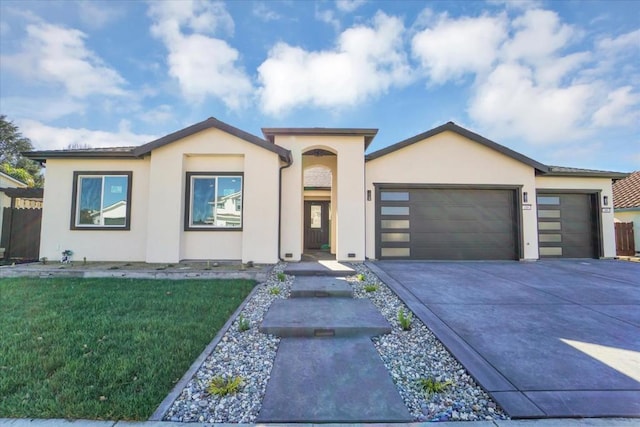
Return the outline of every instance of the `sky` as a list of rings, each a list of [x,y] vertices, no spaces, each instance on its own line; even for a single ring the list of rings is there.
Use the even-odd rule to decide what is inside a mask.
[[[261,137],[262,127],[339,127],[380,129],[368,152],[386,147],[450,121],[545,164],[628,172],[640,169],[640,1],[539,0],[377,1],[370,0],[280,1],[58,1],[0,0],[0,113],[15,123],[38,150],[63,149],[73,145],[97,147],[139,145],[211,117]]]

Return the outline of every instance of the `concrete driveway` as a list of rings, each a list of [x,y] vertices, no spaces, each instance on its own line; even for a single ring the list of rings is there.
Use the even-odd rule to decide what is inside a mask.
[[[640,417],[640,263],[598,260],[556,260],[531,263],[509,262],[422,262],[382,261],[368,264],[405,302],[504,409],[514,418],[579,417]]]

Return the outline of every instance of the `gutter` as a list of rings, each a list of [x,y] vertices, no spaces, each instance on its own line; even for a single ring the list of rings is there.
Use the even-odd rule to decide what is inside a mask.
[[[277,251],[278,251],[277,255],[280,262],[285,260],[281,257],[281,237],[282,215],[281,217],[282,209],[282,173],[283,169],[290,167],[293,163],[293,161],[290,150],[286,160],[287,164],[279,167],[279,187],[278,204],[279,208],[278,223],[278,240]]]

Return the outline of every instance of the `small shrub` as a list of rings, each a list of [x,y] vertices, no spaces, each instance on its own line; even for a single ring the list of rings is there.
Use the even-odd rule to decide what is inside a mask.
[[[225,396],[229,394],[234,394],[239,390],[243,383],[243,379],[239,376],[230,378],[226,378],[221,376],[215,376],[211,381],[207,389],[210,394],[218,396]]]
[[[403,330],[407,331],[411,329],[412,319],[412,313],[410,312],[406,313],[402,308],[398,312],[397,318],[399,322],[402,329]]]
[[[283,273],[278,273],[277,276],[278,281],[283,282],[286,280],[286,275]]]
[[[419,388],[424,392],[427,397],[433,394],[442,392],[452,384],[452,382],[448,380],[444,382],[438,380],[430,377],[426,378],[418,379]]]
[[[274,286],[269,289],[269,293],[273,295],[280,295],[281,291],[280,287]]]
[[[366,278],[364,274],[359,274],[356,276],[358,281],[362,282],[366,280]]]
[[[364,286],[364,290],[367,292],[374,292],[378,290],[378,286],[377,285],[369,284]]]
[[[238,329],[240,332],[244,332],[250,329],[250,323],[248,319],[244,318],[242,314],[241,314],[238,319]]]

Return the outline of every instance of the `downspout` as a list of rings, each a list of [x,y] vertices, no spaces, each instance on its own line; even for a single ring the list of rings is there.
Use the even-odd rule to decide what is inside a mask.
[[[282,209],[282,173],[283,169],[285,169],[289,167],[293,164],[293,160],[290,151],[286,160],[287,164],[280,167],[279,170],[279,205],[278,228],[278,243],[277,247],[278,253],[278,260],[283,261],[285,260],[281,256],[281,227],[282,219],[281,215]]]

